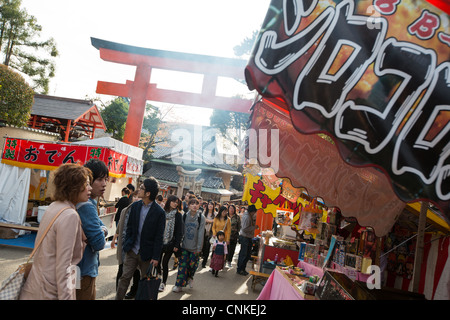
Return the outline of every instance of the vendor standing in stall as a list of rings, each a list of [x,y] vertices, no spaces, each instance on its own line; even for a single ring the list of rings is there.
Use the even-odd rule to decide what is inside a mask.
[[[247,210],[243,215],[241,221],[241,229],[239,234],[240,250],[238,258],[237,270],[237,274],[244,275],[248,275],[248,273],[245,269],[247,264],[251,257],[252,245],[252,239],[253,239],[256,226],[256,214],[257,210],[255,205],[250,205]]]

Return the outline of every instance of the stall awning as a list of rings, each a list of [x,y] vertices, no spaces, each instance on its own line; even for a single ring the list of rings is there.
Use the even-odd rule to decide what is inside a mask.
[[[446,220],[440,213],[430,209],[428,209],[427,212],[427,220],[434,225],[436,229],[440,231],[445,233],[449,233],[450,231],[450,226],[448,222]],[[416,203],[411,203],[407,204],[406,209],[410,212],[414,214],[415,216],[419,216],[420,215],[421,205],[419,202],[414,202]]]
[[[401,203],[424,201],[434,203],[444,215],[446,220],[450,222],[450,154],[449,150],[450,132],[450,93],[449,89],[450,59],[449,43],[450,25],[441,22],[449,19],[448,13],[424,0],[404,0],[391,6],[373,6],[371,13],[367,9],[367,2],[348,0],[338,2],[319,0],[297,7],[293,1],[272,0],[246,70],[246,80],[250,89],[255,89],[266,99],[285,111],[283,118],[293,130],[289,130],[290,140],[286,142],[284,155],[280,150],[280,162],[287,158],[293,162],[285,164],[282,175],[292,179],[296,187],[304,187],[332,203],[345,205],[351,212],[341,207],[343,214],[352,215],[359,213],[368,225],[376,224],[379,233],[385,228],[380,225],[394,220],[400,211]],[[280,114],[279,108],[263,106],[255,108],[252,121],[256,121],[255,126],[280,127],[280,134],[286,130],[258,110],[276,110],[269,113]],[[315,133],[326,133],[333,141],[335,145],[319,140]],[[375,214],[374,207],[381,209]]]
[[[110,137],[103,137],[99,138],[91,139],[81,141],[73,142],[73,144],[78,145],[94,146],[98,146],[112,149],[127,156],[126,174],[142,175],[144,162],[142,159],[143,153],[143,149],[138,147],[133,146],[123,142]]]
[[[346,163],[335,150],[335,146],[330,141],[326,140],[315,134],[305,135],[298,132],[293,126],[287,112],[274,106],[270,106],[267,102],[261,101],[254,105],[251,121],[251,126],[260,142],[265,140],[264,131],[279,130],[278,144],[272,144],[269,138],[268,154],[279,154],[279,160],[272,158],[272,162],[264,163],[259,156],[259,163],[261,167],[270,167],[275,168],[276,176],[280,178],[289,178],[294,187],[306,189],[309,195],[322,197],[328,207],[338,207],[344,216],[357,218],[360,225],[373,227],[378,237],[387,234],[405,207],[405,203],[398,198],[392,188],[388,179],[383,173],[372,167],[357,168]],[[250,152],[247,148],[247,156],[251,160]],[[250,149],[253,142],[251,137],[249,141]]]
[[[83,164],[92,158],[98,158],[106,164],[109,170],[109,174],[115,178],[125,177],[128,160],[128,156],[105,147],[91,146],[86,146],[63,143],[50,143],[31,140],[12,138],[6,138],[2,156],[1,163],[19,167],[46,170],[52,170],[66,163],[76,163]]]

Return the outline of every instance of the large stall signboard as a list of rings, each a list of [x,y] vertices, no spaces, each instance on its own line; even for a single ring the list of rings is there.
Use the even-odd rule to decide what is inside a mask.
[[[300,132],[306,134],[323,132],[329,134],[335,142],[343,160],[354,166],[375,166],[388,176],[398,197],[406,202],[421,200],[432,201],[450,218],[450,18],[448,13],[424,0],[345,0],[341,1],[321,0],[272,0],[246,70],[246,80],[250,89],[255,89],[264,97],[289,111],[293,125]]]
[[[2,156],[2,163],[22,167],[26,167],[45,170],[52,170],[65,163],[78,163],[82,165],[92,158],[97,158],[104,162],[107,166],[111,176],[118,178],[124,177],[126,174],[127,162],[128,156],[110,149],[101,147],[64,144],[46,143],[29,140],[10,138],[6,138]]]

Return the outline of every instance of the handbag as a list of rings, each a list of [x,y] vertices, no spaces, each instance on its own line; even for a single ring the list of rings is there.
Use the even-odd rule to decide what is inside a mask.
[[[161,280],[158,275],[157,268],[150,264],[147,270],[146,277],[142,278],[139,282],[137,292],[134,300],[157,300]]]
[[[34,263],[30,261],[34,255],[41,244],[44,238],[53,224],[56,219],[62,212],[71,207],[65,207],[58,212],[47,227],[39,241],[31,253],[26,263],[19,265],[18,269],[10,275],[7,279],[3,281],[0,287],[0,300],[18,300],[19,297],[24,284]]]

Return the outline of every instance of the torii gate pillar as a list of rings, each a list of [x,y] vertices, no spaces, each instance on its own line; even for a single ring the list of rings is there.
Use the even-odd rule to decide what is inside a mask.
[[[150,81],[151,71],[151,67],[144,64],[137,66],[136,70],[135,79],[132,90],[130,100],[129,112],[127,116],[127,120],[124,135],[123,142],[138,147],[145,113],[146,97]]]
[[[141,133],[145,110],[145,105],[147,100],[178,104],[221,109],[238,112],[249,113],[252,101],[244,99],[223,97],[219,97],[215,95],[218,77],[230,77],[236,79],[245,79],[244,74],[247,62],[243,60],[208,56],[142,48],[120,44],[99,39],[91,38],[91,44],[99,50],[101,59],[113,62],[136,66],[135,81],[128,81],[124,84],[120,84],[98,81],[96,93],[105,94],[130,98],[130,102],[123,142],[138,147]],[[201,94],[170,90],[158,89],[155,85],[150,83],[150,79],[152,67],[163,69],[204,74]]]

